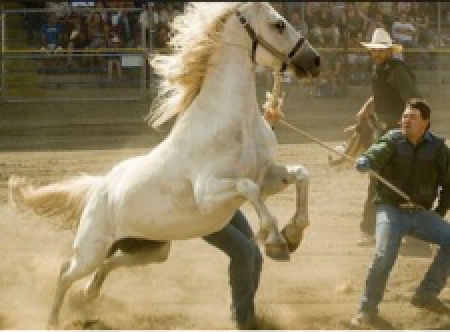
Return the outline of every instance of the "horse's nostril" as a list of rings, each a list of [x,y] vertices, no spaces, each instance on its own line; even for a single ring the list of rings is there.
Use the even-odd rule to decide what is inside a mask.
[[[314,59],[314,65],[315,67],[319,67],[320,65],[320,56],[316,56]]]

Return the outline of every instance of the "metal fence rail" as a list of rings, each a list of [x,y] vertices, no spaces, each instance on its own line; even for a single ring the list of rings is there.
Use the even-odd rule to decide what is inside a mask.
[[[114,25],[99,31],[99,35],[87,41],[88,32],[80,22],[85,21],[94,15],[109,15],[109,20],[119,13],[117,9],[91,9],[77,8],[67,14],[64,25],[55,19],[57,12],[45,9],[23,9],[1,10],[1,24],[1,75],[2,99],[6,101],[46,101],[69,100],[134,100],[146,98],[147,92],[147,59],[149,39],[153,37],[152,30],[139,23],[139,18],[145,9],[133,8],[122,9],[121,15],[126,18],[125,33],[119,34],[119,28],[113,31]]]

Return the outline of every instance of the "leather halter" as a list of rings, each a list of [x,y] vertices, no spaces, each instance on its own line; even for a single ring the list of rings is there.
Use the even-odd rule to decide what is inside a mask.
[[[286,70],[289,63],[291,62],[292,58],[298,51],[305,41],[304,37],[300,37],[299,39],[291,51],[286,55],[276,49],[271,45],[265,41],[265,40],[255,33],[254,29],[250,26],[245,17],[238,11],[235,12],[239,20],[243,25],[252,40],[252,53],[251,57],[253,62],[255,62],[255,58],[256,50],[259,43],[268,51],[277,58],[283,61],[280,70],[282,73]]]

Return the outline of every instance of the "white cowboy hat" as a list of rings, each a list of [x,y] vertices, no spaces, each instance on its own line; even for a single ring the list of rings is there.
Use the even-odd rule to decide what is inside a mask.
[[[396,44],[394,44],[389,34],[385,29],[381,28],[376,28],[373,33],[371,42],[361,42],[361,44],[365,47],[369,49],[387,49],[392,48],[396,51],[401,51],[402,49],[402,45]]]

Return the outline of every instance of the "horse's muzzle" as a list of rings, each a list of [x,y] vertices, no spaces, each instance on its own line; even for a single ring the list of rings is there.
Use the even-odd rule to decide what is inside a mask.
[[[301,78],[306,77],[316,77],[320,74],[321,59],[319,55],[311,48],[305,52],[300,52],[293,58],[291,63],[297,77]]]

